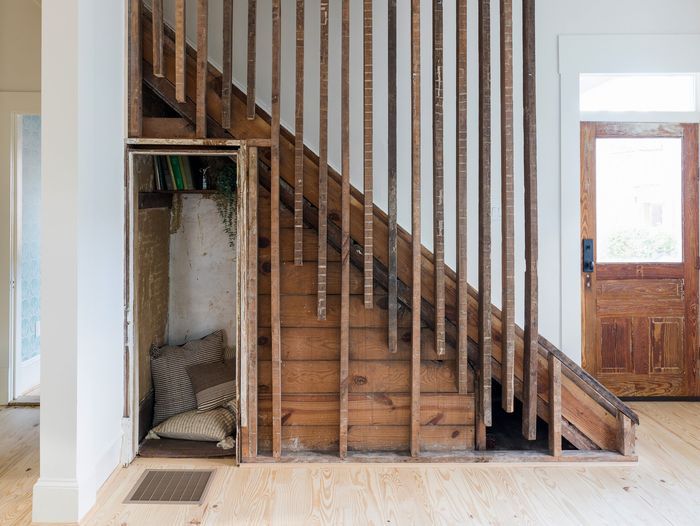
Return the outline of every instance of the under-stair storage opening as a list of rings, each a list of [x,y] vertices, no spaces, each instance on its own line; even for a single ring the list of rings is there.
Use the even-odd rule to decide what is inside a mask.
[[[238,268],[240,257],[240,179],[246,172],[238,168],[239,148],[185,148],[180,146],[161,148],[131,146],[128,153],[128,186],[131,199],[128,218],[129,272],[128,328],[133,368],[131,391],[135,452],[144,457],[196,458],[229,457],[237,460],[239,419],[238,380],[240,339],[240,279]]]

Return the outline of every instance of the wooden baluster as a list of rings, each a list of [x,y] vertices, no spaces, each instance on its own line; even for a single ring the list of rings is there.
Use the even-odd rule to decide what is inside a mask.
[[[342,7],[341,108],[341,162],[342,166],[341,205],[341,305],[340,328],[340,429],[339,438],[341,459],[346,456],[348,445],[348,435],[349,347],[350,298],[350,158],[350,123],[349,102],[350,66],[350,0],[342,0]]]
[[[365,308],[373,308],[373,284],[374,280],[373,271],[374,266],[373,237],[373,221],[374,217],[373,198],[373,60],[372,53],[373,23],[372,19],[373,13],[373,0],[364,0],[363,17],[364,21],[363,44],[364,78],[364,213],[364,298]]]
[[[233,61],[233,0],[223,0],[223,62],[222,85],[222,127],[227,130],[231,128],[231,105]]]
[[[294,255],[295,265],[303,265],[303,233],[304,227],[303,223],[304,175],[304,62],[304,20],[305,12],[304,0],[297,0],[296,5],[296,61],[295,65],[296,73],[295,136],[295,185],[294,218]]]
[[[280,293],[280,227],[279,220],[280,198],[280,87],[281,65],[281,0],[272,0],[272,79],[271,102],[271,242],[271,310],[272,362],[272,422],[273,426],[272,439],[273,457],[278,460],[281,456],[282,451],[281,438],[281,364],[281,332]]]
[[[249,315],[247,332],[248,336],[248,400],[249,415],[248,425],[249,453],[252,458],[257,456],[258,380],[258,364],[257,360],[258,338],[257,321],[258,299],[258,189],[259,182],[258,177],[258,150],[255,146],[249,149],[248,163],[249,177],[248,197],[249,201],[249,210],[248,237],[249,241],[248,254],[249,276],[248,303],[248,311]]]
[[[196,79],[196,136],[199,138],[206,138],[207,134],[207,112],[206,105],[208,62],[208,0],[198,0],[197,5],[197,58],[196,62],[197,66]]]
[[[443,42],[443,0],[433,0],[433,223],[434,259],[435,317],[435,343],[436,353],[441,356],[445,354],[445,278],[444,241],[445,237],[444,226],[444,117],[443,113],[444,99]]]
[[[411,7],[411,96],[412,104],[411,114],[412,150],[411,154],[412,170],[411,186],[412,214],[412,354],[411,381],[411,433],[410,448],[411,456],[415,457],[420,454],[420,404],[421,326],[421,170],[421,109],[420,98],[421,94],[420,77],[420,0],[412,0]]]
[[[388,0],[388,7],[388,227],[389,231],[388,240],[388,347],[390,353],[396,353],[398,349],[398,269],[397,246],[398,237],[397,214],[397,65],[396,60],[397,46],[397,36],[396,0]]]
[[[479,212],[479,304],[478,311],[480,366],[480,420],[479,424],[488,427],[492,424],[491,390],[492,321],[491,316],[491,158],[491,93],[490,0],[479,0],[479,7]]]
[[[142,72],[141,22],[141,0],[130,0],[129,5],[129,76],[128,80],[129,88],[129,137],[141,137],[143,129]]]
[[[457,34],[457,160],[456,206],[457,210],[457,241],[458,311],[458,373],[459,391],[462,395],[469,391],[468,337],[468,305],[469,297],[467,267],[468,262],[467,225],[468,220],[467,205],[467,119],[468,115],[467,78],[467,0],[457,0],[457,12],[456,16]]]
[[[320,0],[320,96],[319,151],[319,165],[318,184],[319,188],[318,237],[318,285],[317,312],[319,320],[326,320],[327,280],[327,250],[328,182],[328,80],[329,26],[329,0]]]
[[[502,239],[502,308],[501,325],[503,362],[501,379],[502,389],[502,408],[509,413],[514,412],[515,328],[515,282],[514,259],[514,162],[513,115],[513,19],[512,0],[500,0],[500,47],[501,87],[501,199],[502,217],[501,221]]]
[[[152,40],[153,48],[153,74],[157,77],[164,77],[163,68],[163,0],[152,0],[152,30],[153,36]]]
[[[525,277],[525,312],[523,410],[523,436],[531,441],[536,439],[538,389],[537,384],[539,350],[538,337],[538,275],[537,268],[538,246],[537,189],[537,148],[536,125],[536,62],[535,39],[535,0],[523,0],[523,87],[524,109],[524,155],[525,243],[526,272]]]
[[[256,50],[257,0],[248,0],[248,32],[247,55],[247,118],[251,120],[255,119],[256,111],[256,97],[255,93],[256,87]]]
[[[552,456],[559,457],[562,453],[562,419],[561,396],[561,362],[551,352],[548,357],[549,381],[549,449]]]
[[[176,0],[175,15],[175,66],[176,88],[176,99],[178,103],[186,103],[186,8],[186,4],[185,0]]]

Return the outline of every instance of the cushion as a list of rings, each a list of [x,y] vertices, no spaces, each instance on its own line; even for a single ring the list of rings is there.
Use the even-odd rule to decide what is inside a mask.
[[[227,402],[235,398],[235,372],[233,359],[221,362],[215,362],[190,366],[187,370],[197,402],[197,410],[201,412],[206,411],[222,406]]]
[[[224,350],[223,331],[217,331],[202,339],[188,342],[182,346],[169,346],[151,349],[151,366],[155,397],[153,426],[157,425],[172,416],[197,408],[197,403],[187,371],[187,367],[203,363],[221,362]]]
[[[222,441],[233,434],[235,426],[235,418],[232,412],[222,407],[204,413],[193,410],[169,418],[152,429],[152,433],[161,438],[201,441],[218,442]]]

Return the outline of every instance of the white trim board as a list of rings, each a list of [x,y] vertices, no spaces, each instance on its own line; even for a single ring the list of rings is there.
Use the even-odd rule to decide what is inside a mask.
[[[568,355],[580,364],[582,347],[582,323],[580,264],[581,259],[580,210],[580,123],[585,120],[653,122],[700,122],[700,113],[609,113],[582,114],[580,110],[579,75],[585,73],[638,73],[700,73],[700,55],[694,51],[700,48],[700,35],[559,35],[559,52],[560,98],[560,145],[561,201],[560,214],[561,258],[561,342]]]

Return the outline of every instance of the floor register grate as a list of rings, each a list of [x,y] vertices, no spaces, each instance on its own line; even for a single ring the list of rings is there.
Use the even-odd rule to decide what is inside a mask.
[[[213,478],[214,470],[146,470],[140,478],[124,503],[179,504],[198,505],[202,503],[209,485]]]

